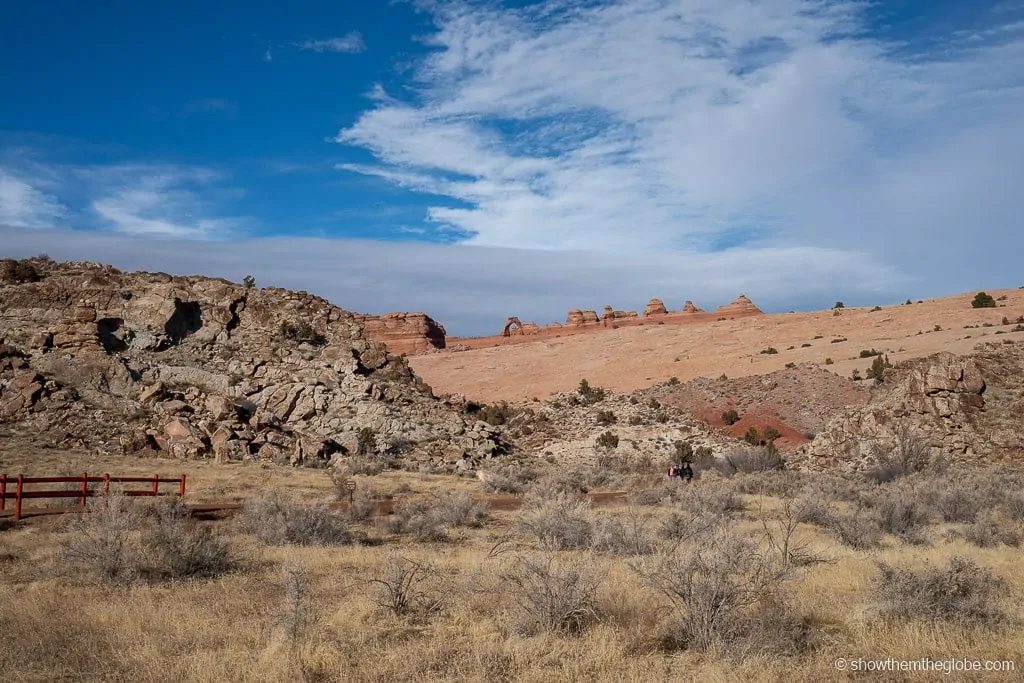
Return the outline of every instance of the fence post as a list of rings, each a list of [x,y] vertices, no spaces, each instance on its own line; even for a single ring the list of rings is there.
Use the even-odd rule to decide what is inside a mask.
[[[17,480],[15,506],[15,513],[14,520],[20,520],[21,518],[23,483],[23,475],[19,473]]]
[[[104,489],[103,493],[104,501],[104,508],[108,507],[109,503],[109,495],[110,477],[109,473],[104,473],[103,477],[104,479]]]
[[[179,498],[183,498],[185,494],[185,488],[186,476],[183,472],[180,477],[179,492]]]
[[[6,494],[7,474],[0,474],[0,511],[5,510],[6,506]]]
[[[82,476],[82,480],[80,498],[80,507],[84,510],[87,504],[88,487],[87,476],[87,472],[83,472],[81,476]]]
[[[154,473],[154,477],[152,489],[152,496],[159,496],[159,473],[155,474]]]

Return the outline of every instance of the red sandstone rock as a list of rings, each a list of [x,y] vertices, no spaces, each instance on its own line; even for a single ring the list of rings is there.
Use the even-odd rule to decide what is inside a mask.
[[[596,311],[590,310],[584,311],[580,309],[571,309],[567,314],[565,326],[575,326],[596,323],[600,322]]]
[[[754,305],[745,295],[741,294],[734,301],[727,305],[719,307],[715,313],[722,313],[731,315],[744,314],[759,314],[763,312]]]
[[[364,338],[383,343],[391,354],[408,354],[419,353],[432,349],[445,349],[445,328],[424,313],[389,313],[381,316],[369,315],[355,315],[356,320],[362,325]]]
[[[655,298],[649,301],[645,307],[642,314],[644,318],[651,316],[660,315],[664,315],[668,312],[662,300]]]
[[[697,308],[690,300],[686,300],[684,307],[681,312],[686,313],[704,313],[703,309]]]

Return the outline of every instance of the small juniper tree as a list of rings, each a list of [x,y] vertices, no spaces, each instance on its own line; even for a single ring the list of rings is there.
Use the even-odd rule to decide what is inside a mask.
[[[997,306],[995,299],[990,295],[985,292],[978,292],[973,299],[971,304],[973,308],[993,308]]]

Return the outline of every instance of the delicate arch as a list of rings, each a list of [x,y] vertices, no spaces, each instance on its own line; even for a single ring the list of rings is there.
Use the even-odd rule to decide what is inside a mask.
[[[502,337],[508,337],[512,335],[512,330],[514,329],[522,331],[523,325],[517,317],[509,317],[507,320],[502,331]]]

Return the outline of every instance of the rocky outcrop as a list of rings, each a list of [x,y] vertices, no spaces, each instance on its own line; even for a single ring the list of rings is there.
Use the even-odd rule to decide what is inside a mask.
[[[414,466],[443,466],[442,452],[457,448],[472,461],[502,453],[509,447],[495,432],[477,438],[477,421],[440,402],[404,361],[381,342],[364,338],[362,318],[311,294],[274,288],[258,289],[210,278],[149,273],[127,274],[99,264],[35,262],[42,279],[37,282],[0,285],[0,418],[19,439],[45,446],[88,448],[108,453],[150,448],[174,457],[215,457],[223,459],[270,459],[292,463],[343,456],[367,449],[367,439],[359,440],[360,429],[372,434],[372,450],[399,456]],[[425,316],[383,317],[379,319],[422,330],[431,327]]]
[[[692,301],[686,299],[683,309],[679,312],[684,313],[704,313],[703,309],[698,308],[694,305]]]
[[[729,304],[719,307],[716,311],[716,313],[729,316],[737,316],[764,313],[759,309],[745,295],[741,294]]]
[[[647,303],[643,311],[642,316],[645,318],[652,316],[664,315],[668,313],[667,309],[661,299],[654,298]]]
[[[590,324],[596,324],[600,321],[596,312],[592,310],[571,309],[567,314],[566,319],[565,326],[580,326]]]
[[[636,311],[614,311],[610,305],[606,305],[601,319],[603,324],[607,326],[617,321],[636,319],[638,318]]]
[[[392,354],[409,354],[420,353],[433,349],[444,349],[446,332],[442,325],[423,313],[389,313],[384,315],[355,315],[355,319],[363,326],[363,334],[365,338],[383,343]]]
[[[867,405],[846,410],[832,420],[802,452],[801,464],[808,469],[839,468],[856,470],[872,466],[876,449],[893,449],[899,435],[909,433],[926,441],[934,454],[965,462],[981,460],[997,461],[1019,457],[1024,450],[1024,391],[1021,381],[1024,376],[1024,347],[1018,344],[988,344],[978,347],[973,355],[960,357],[945,352],[887,371],[885,380]]]

